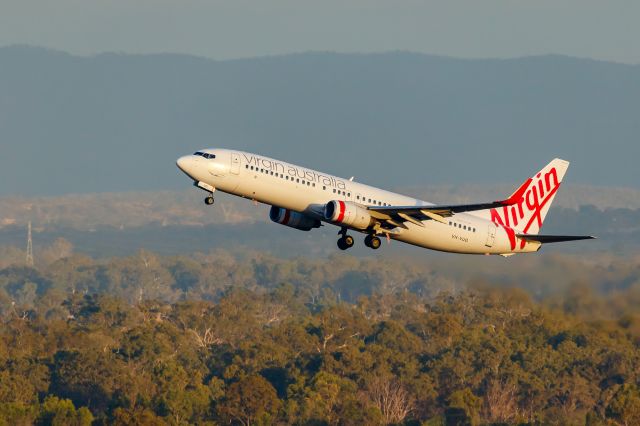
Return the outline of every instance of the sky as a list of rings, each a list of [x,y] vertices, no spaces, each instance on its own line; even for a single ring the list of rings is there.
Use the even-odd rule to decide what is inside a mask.
[[[545,54],[558,54],[636,64],[640,63],[640,24],[640,0],[284,0],[0,0],[0,46],[23,44],[53,48],[80,55],[92,55],[105,52],[148,53],[169,52],[191,54],[219,60],[312,51],[355,52],[378,52],[400,50],[468,58],[506,58]]]

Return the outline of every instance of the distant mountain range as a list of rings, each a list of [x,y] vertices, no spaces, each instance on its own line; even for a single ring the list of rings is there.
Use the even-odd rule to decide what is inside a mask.
[[[78,57],[55,51],[29,47],[3,47],[0,56],[0,194],[43,195],[88,192],[181,189],[189,184],[173,164],[179,155],[204,147],[216,146],[249,150],[384,187],[473,182],[517,184],[556,155],[574,162],[567,179],[571,183],[639,187],[637,164],[640,153],[640,66],[636,66],[556,56],[545,56],[506,60],[464,60],[410,53],[360,54],[311,53],[220,62],[186,55],[138,55],[104,54],[93,57]]]

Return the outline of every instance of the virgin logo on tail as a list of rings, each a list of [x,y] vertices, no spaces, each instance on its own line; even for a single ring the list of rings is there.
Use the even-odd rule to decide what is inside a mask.
[[[535,223],[536,227],[535,233],[542,226],[544,219],[544,215],[543,211],[553,198],[560,186],[561,182],[556,167],[551,167],[547,172],[540,171],[534,178],[530,178],[517,192],[522,192],[522,196],[512,204],[506,205],[500,209],[490,209],[490,217],[493,223],[504,228],[509,238],[510,244],[512,250],[516,248],[516,234],[515,229],[527,234]],[[522,239],[520,248],[524,248],[526,242]]]

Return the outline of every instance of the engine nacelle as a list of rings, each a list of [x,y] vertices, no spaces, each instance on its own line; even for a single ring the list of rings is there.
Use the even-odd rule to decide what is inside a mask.
[[[339,224],[362,230],[369,228],[373,223],[374,221],[367,209],[348,201],[334,200],[326,204],[324,210],[324,218],[328,221]]]
[[[300,230],[307,231],[321,226],[321,222],[319,220],[311,218],[303,214],[283,208],[272,206],[270,210],[269,216],[272,221],[280,224]]]

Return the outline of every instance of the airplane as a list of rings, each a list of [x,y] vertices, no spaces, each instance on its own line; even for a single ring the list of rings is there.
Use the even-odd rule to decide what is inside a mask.
[[[177,167],[193,180],[194,185],[208,193],[205,202],[208,206],[214,203],[213,193],[217,190],[272,206],[268,217],[274,222],[303,231],[310,231],[327,223],[340,228],[337,244],[342,251],[351,248],[355,241],[349,231],[365,233],[364,244],[373,250],[381,247],[381,237],[443,252],[508,256],[538,251],[543,244],[596,238],[592,236],[548,235],[538,234],[569,165],[567,161],[556,158],[522,184],[507,198],[498,201],[470,204],[434,204],[346,179],[252,153],[225,149],[204,149],[177,159]]]

